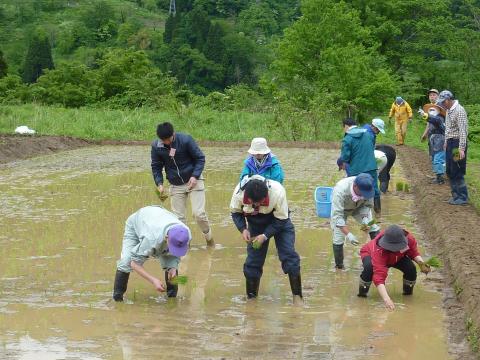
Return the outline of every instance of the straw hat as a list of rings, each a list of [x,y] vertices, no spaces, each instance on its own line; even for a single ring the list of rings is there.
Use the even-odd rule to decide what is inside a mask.
[[[271,152],[270,148],[267,146],[267,142],[265,138],[256,138],[252,139],[251,145],[248,151],[248,153],[252,154],[253,155],[263,155],[267,154]]]

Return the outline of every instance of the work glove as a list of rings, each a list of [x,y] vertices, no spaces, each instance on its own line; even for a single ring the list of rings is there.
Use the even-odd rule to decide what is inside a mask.
[[[426,264],[422,262],[418,264],[420,265],[419,266],[422,273],[427,274],[431,271],[431,269],[430,265]]]
[[[427,114],[422,110],[424,109],[420,108],[419,108],[418,112],[422,118],[423,117]]]
[[[359,242],[356,237],[353,233],[349,232],[346,236],[346,239],[353,245],[359,245]]]

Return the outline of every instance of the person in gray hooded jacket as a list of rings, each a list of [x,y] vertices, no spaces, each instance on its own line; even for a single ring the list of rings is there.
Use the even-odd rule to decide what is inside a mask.
[[[167,297],[176,297],[178,288],[171,280],[177,276],[180,259],[188,251],[191,234],[189,228],[178,219],[174,214],[159,206],[147,206],[132,214],[126,221],[122,247],[121,257],[118,261],[114,284],[113,297],[114,301],[123,301],[123,296],[126,291],[130,272],[134,271],[153,285],[156,290],[160,292],[167,290]],[[165,272],[166,288],[161,280],[147,272],[143,265],[149,257],[157,258]]]

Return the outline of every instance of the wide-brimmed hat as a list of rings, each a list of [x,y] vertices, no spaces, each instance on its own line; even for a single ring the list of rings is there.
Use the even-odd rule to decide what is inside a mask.
[[[431,88],[433,89],[431,89],[426,93],[428,94],[432,93],[436,93],[438,96],[439,92],[437,89]]]
[[[374,118],[372,121],[372,125],[376,127],[382,134],[385,134],[385,124],[383,120],[379,118]]]
[[[379,246],[385,249],[393,252],[397,252],[403,250],[408,247],[408,242],[403,229],[397,225],[390,225],[385,231],[382,237],[378,241]]]
[[[168,237],[168,249],[170,253],[174,256],[179,257],[184,256],[188,250],[188,245],[191,238],[189,230],[185,225],[177,224],[179,225],[174,225],[167,231]]]
[[[267,142],[265,138],[256,138],[252,139],[251,145],[248,151],[248,153],[252,154],[253,155],[263,155],[267,154],[271,152],[270,148],[267,146]]]
[[[357,187],[359,191],[361,196],[366,199],[370,199],[374,197],[374,182],[373,177],[369,174],[365,173],[361,173],[356,176],[354,183]]]

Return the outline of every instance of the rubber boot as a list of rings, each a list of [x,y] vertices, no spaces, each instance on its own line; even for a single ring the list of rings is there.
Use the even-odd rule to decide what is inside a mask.
[[[444,184],[445,182],[445,178],[444,180],[443,174],[436,174],[436,178],[430,183],[435,184]]]
[[[344,269],[344,265],[343,263],[344,257],[343,248],[343,244],[339,245],[335,244],[333,244],[333,251],[335,262],[335,267],[338,269]]]
[[[289,278],[290,285],[292,293],[295,296],[301,296],[299,297],[303,298],[302,292],[301,277],[300,273],[297,275],[288,274]]]
[[[375,213],[380,213],[381,211],[381,198],[379,197],[374,197],[374,209]]]
[[[247,298],[249,299],[253,299],[257,297],[258,295],[259,286],[260,282],[260,278],[246,278],[246,290]]]
[[[389,180],[385,180],[387,181],[381,181],[380,184],[380,190],[382,193],[386,193],[388,189],[389,184]]]
[[[114,286],[113,294],[113,298],[116,302],[120,302],[123,301],[123,296],[127,289],[128,282],[130,273],[126,273],[119,270],[117,270],[115,275]]]
[[[414,286],[416,282],[417,281],[412,281],[404,279],[403,280],[403,295],[412,295]]]
[[[367,297],[368,292],[371,284],[371,280],[370,282],[367,282],[360,278],[359,283],[359,291],[357,295],[359,297]]]
[[[179,285],[170,283],[168,279],[168,271],[165,271],[165,279],[167,290],[167,297],[171,298],[175,298],[177,295],[178,290],[178,286]],[[178,276],[178,271],[176,271],[176,276]]]
[[[380,232],[380,230],[377,231],[369,232],[370,239],[373,240]]]

